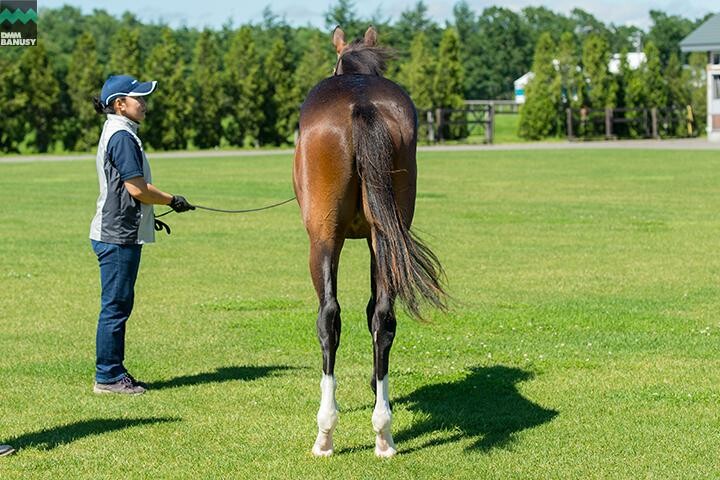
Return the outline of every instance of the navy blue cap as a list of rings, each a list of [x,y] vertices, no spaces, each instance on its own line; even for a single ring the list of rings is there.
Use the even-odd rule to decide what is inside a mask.
[[[157,85],[157,81],[140,82],[134,77],[126,75],[109,76],[101,90],[100,100],[105,107],[114,99],[121,96],[143,96],[148,95],[154,91]]]

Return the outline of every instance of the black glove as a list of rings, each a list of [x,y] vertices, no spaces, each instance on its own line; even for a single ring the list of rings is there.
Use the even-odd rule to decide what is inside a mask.
[[[195,210],[195,206],[191,205],[183,196],[174,195],[169,205],[175,212],[180,213],[185,212],[189,210]]]

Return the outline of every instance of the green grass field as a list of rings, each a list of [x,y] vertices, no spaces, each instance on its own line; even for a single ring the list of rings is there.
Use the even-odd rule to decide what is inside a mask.
[[[340,420],[335,436],[335,457],[315,460],[309,452],[316,434],[321,358],[315,334],[316,303],[307,268],[307,239],[295,203],[262,213],[234,216],[200,211],[168,216],[174,234],[144,248],[134,313],[128,326],[127,364],[134,375],[151,384],[152,392],[137,398],[98,397],[92,393],[95,325],[99,300],[98,268],[87,237],[98,188],[93,160],[0,165],[0,443],[13,443],[20,452],[0,461],[0,478],[423,478],[599,478],[717,478],[720,473],[718,438],[720,422],[720,255],[718,249],[720,230],[720,157],[716,152],[576,151],[421,153],[419,161],[419,191],[415,226],[444,263],[454,303],[448,316],[430,312],[428,323],[417,323],[400,312],[397,338],[391,356],[390,383],[398,457],[386,462],[373,456],[371,373],[371,344],[363,312],[368,296],[368,257],[364,241],[348,241],[342,257],[339,290],[344,322],[337,369]],[[224,208],[251,208],[292,197],[290,157],[154,160],[152,169],[157,185],[199,204]]]

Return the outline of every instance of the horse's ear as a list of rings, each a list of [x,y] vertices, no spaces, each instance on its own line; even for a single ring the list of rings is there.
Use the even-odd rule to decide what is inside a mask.
[[[335,47],[337,54],[340,55],[343,50],[346,46],[345,38],[345,34],[343,30],[337,25],[333,31],[332,38],[333,44]]]
[[[373,26],[370,26],[365,33],[364,38],[364,44],[369,47],[373,47],[376,45],[377,41],[377,32],[374,28]]]

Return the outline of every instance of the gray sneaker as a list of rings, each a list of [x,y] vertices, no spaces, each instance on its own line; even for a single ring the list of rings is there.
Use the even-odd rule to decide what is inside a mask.
[[[8,456],[11,455],[15,452],[14,448],[8,445],[0,445],[0,457]]]
[[[142,384],[129,375],[127,375],[115,383],[105,384],[95,382],[93,390],[96,393],[100,394],[111,393],[133,395],[139,395],[145,393],[146,390]]]

